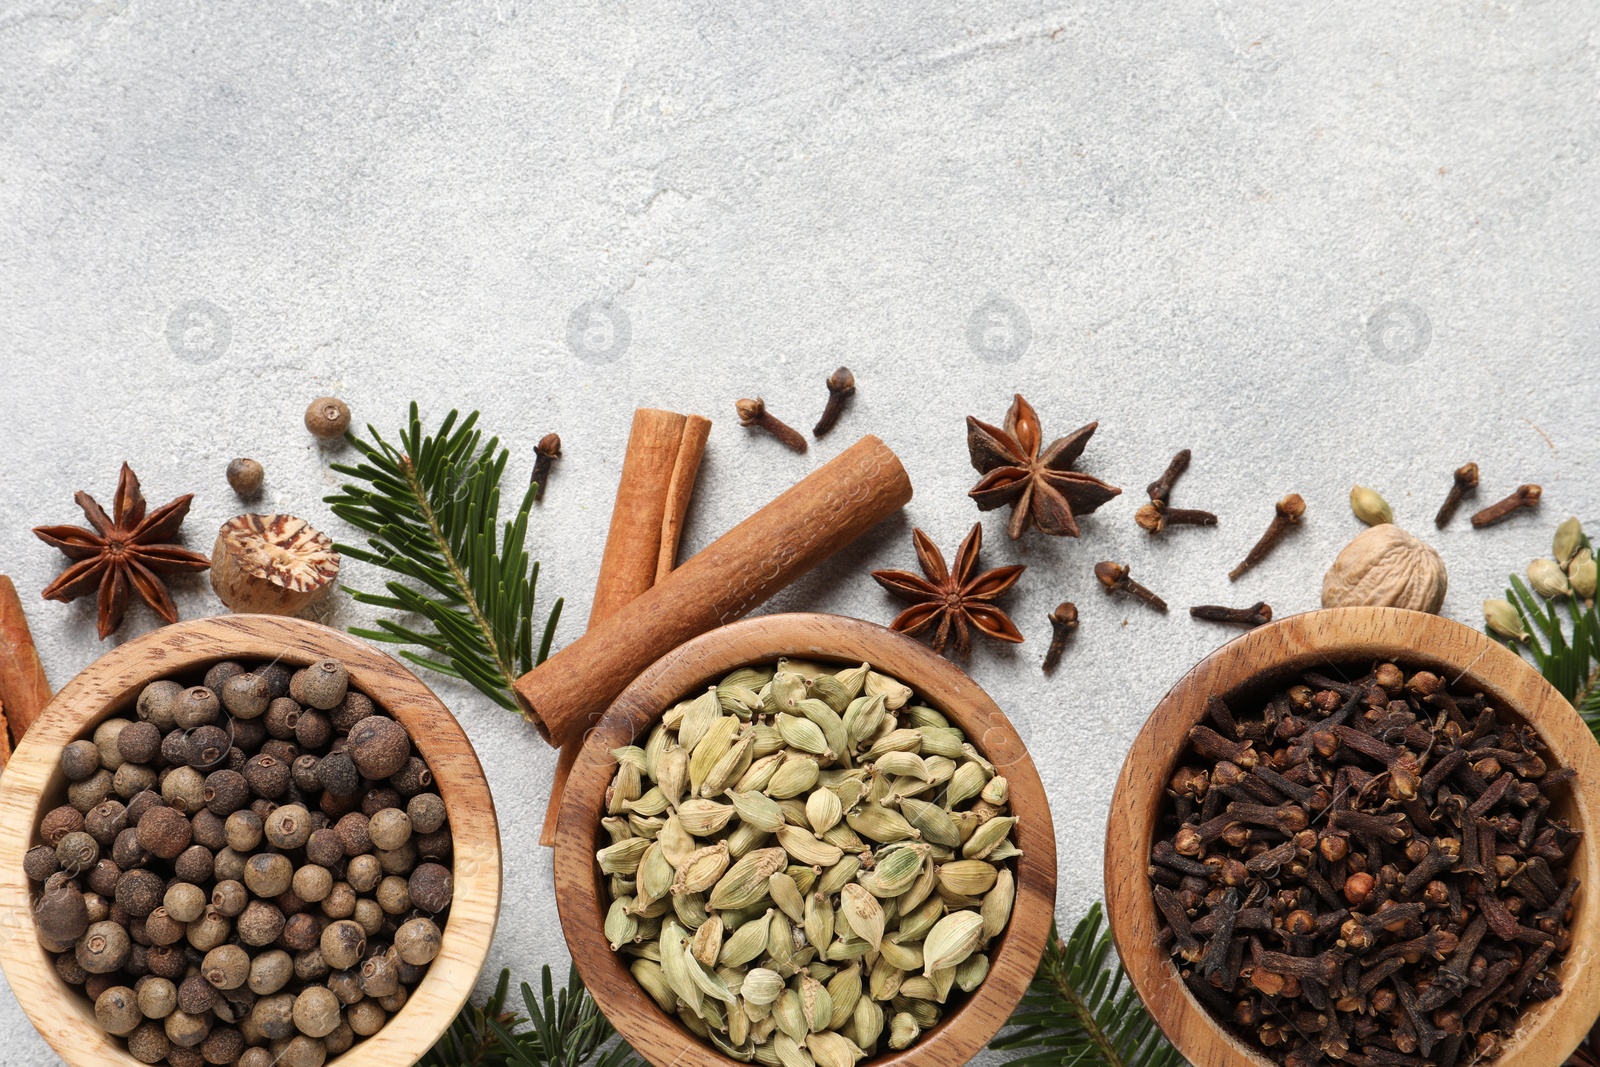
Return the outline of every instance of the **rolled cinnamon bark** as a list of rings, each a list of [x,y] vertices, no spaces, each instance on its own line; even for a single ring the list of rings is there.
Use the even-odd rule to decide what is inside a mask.
[[[591,629],[673,570],[683,524],[711,425],[709,419],[654,409],[639,409],[635,413],[589,619]],[[567,779],[581,749],[581,736],[561,746],[540,841],[544,846],[554,846],[557,818]]]
[[[525,712],[548,740],[575,741],[605,708],[647,665],[690,638],[742,616],[907,503],[913,494],[908,476],[895,454],[877,437],[868,436],[796,484],[581,637],[516,682],[515,689]]]
[[[8,723],[12,738],[19,743],[25,732],[49,702],[52,694],[19,598],[13,583],[8,576],[0,575],[0,705],[4,710],[0,724]]]

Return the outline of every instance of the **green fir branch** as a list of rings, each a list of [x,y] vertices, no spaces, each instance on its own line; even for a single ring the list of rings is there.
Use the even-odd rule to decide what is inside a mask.
[[[550,966],[543,967],[540,997],[527,982],[520,985],[524,1014],[506,1010],[511,972],[503,969],[493,993],[482,1006],[467,1004],[447,1032],[415,1067],[581,1067],[592,1062],[594,1067],[645,1067],[628,1046],[615,1038],[615,1032],[584,987],[575,968],[571,968],[565,988],[555,989]]]
[[[385,582],[385,593],[348,590],[357,602],[420,617],[427,625],[419,628],[380,618],[377,630],[351,628],[351,632],[373,641],[417,647],[399,654],[419,666],[468,682],[502,707],[516,710],[511,683],[547,657],[563,603],[558,598],[544,622],[536,649],[534,615],[538,571],[525,546],[535,487],[529,486],[513,518],[500,526],[500,487],[509,455],[495,436],[484,443],[475,411],[459,422],[453,409],[434,434],[424,435],[415,401],[396,448],[369,425],[370,443],[351,433],[346,439],[362,456],[360,464],[333,464],[331,468],[355,480],[325,499],[334,514],[368,535],[365,545],[337,544],[340,553],[399,575]]]
[[[1100,1067],[1180,1067],[1181,1056],[1165,1039],[1143,1005],[1121,966],[1115,962],[1111,936],[1103,927],[1103,908],[1097,901],[1064,942],[1054,927],[1034,980],[1010,1022],[1015,1028],[990,1043],[993,1050],[1024,1053],[1007,1061],[1008,1067],[1066,1067],[1079,1064]]]
[[[1504,597],[1516,611],[1527,639],[1521,641],[1501,635],[1486,626],[1486,633],[1512,650],[1525,653],[1549,683],[1576,708],[1595,736],[1600,739],[1600,609],[1595,602],[1571,593],[1545,600],[1530,589],[1520,576],[1512,574]],[[1581,547],[1590,548],[1588,538],[1580,538]]]

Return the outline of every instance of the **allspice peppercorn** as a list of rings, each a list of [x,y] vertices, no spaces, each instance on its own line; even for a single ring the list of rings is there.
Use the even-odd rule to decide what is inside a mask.
[[[394,789],[404,797],[409,798],[418,794],[433,785],[434,780],[431,770],[423,760],[414,756],[409,758],[401,769],[390,776],[390,782]]]
[[[342,400],[332,397],[319,397],[311,402],[305,413],[304,422],[307,430],[321,441],[333,441],[343,436],[349,428],[351,417],[350,409]]]
[[[274,943],[284,931],[285,919],[279,908],[263,900],[250,901],[235,924],[241,944],[254,947],[262,947]]]
[[[226,480],[236,495],[243,499],[251,499],[259,494],[264,480],[264,470],[261,464],[254,459],[241,457],[230,461],[226,469]]]
[[[351,858],[347,864],[345,881],[358,893],[372,892],[384,876],[384,871],[376,856],[368,854]]]
[[[207,952],[226,942],[232,933],[232,925],[228,918],[213,906],[208,906],[200,918],[189,924],[186,931],[186,938],[190,946],[202,953]]]
[[[115,791],[112,773],[103,767],[82,781],[71,783],[67,790],[68,803],[80,813],[86,812],[113,795]],[[103,763],[106,755],[102,751],[101,758]]]
[[[41,930],[53,940],[63,943],[69,943],[82,936],[90,926],[87,904],[83,893],[69,883],[55,886],[45,891],[40,897],[34,909],[35,920]]]
[[[326,711],[336,708],[344,701],[348,690],[348,672],[342,663],[334,659],[324,659],[313,664],[292,676],[290,686],[290,695],[298,702],[311,708]]]
[[[371,955],[362,963],[359,971],[362,990],[369,997],[376,999],[391,995],[400,987],[395,961],[386,955]]]
[[[172,807],[159,807],[146,812],[136,827],[139,845],[152,854],[163,859],[173,859],[190,845],[192,834],[191,824],[182,812]]]
[[[341,1005],[337,997],[325,986],[312,986],[302,991],[296,999],[293,1011],[294,1023],[304,1036],[320,1038],[331,1032],[341,1020]]]
[[[323,914],[330,919],[337,920],[349,919],[354,913],[357,896],[351,885],[345,882],[335,882],[328,894],[320,903],[320,908]]]
[[[375,1001],[363,1000],[350,1006],[346,1012],[346,1019],[353,1031],[358,1035],[365,1037],[377,1033],[387,1020],[387,1015]]]
[[[55,848],[67,834],[83,830],[84,815],[74,806],[64,805],[51,809],[41,820],[40,835],[45,844]]]
[[[205,1063],[217,1067],[235,1064],[245,1047],[245,1040],[239,1031],[231,1027],[225,1026],[214,1028],[201,1044],[199,1048]]]
[[[144,1020],[137,1004],[137,997],[133,988],[118,985],[106,990],[97,997],[94,1006],[95,1019],[102,1029],[116,1036],[124,1036],[130,1033]]]
[[[300,804],[287,804],[274,810],[264,821],[264,833],[268,842],[275,848],[289,850],[300,848],[305,844],[312,831],[309,812]]]
[[[212,689],[204,685],[191,687],[182,692],[175,703],[173,710],[175,724],[182,729],[190,729],[214,723],[220,709],[220,702],[216,693]]]
[[[222,945],[207,952],[201,964],[201,976],[213,987],[220,990],[232,990],[244,985],[249,975],[250,958],[243,948],[236,945]]]
[[[293,994],[280,993],[261,997],[250,1013],[251,1024],[264,1036],[272,1040],[286,1039],[294,1034],[293,1009],[295,998]]]
[[[384,912],[390,915],[399,915],[411,910],[411,902],[406,878],[396,875],[383,877],[376,889],[374,897]]]
[[[166,772],[160,783],[161,796],[166,805],[183,815],[191,815],[203,808],[205,804],[204,789],[205,775],[191,766],[177,766]],[[183,758],[186,763],[191,757],[190,746],[186,744]]]
[[[320,947],[323,958],[333,970],[347,970],[356,966],[361,960],[366,948],[366,932],[356,923],[347,919],[331,923],[321,934]]]
[[[332,724],[337,731],[347,732],[361,719],[374,714],[376,710],[372,700],[361,693],[352,690],[347,692],[343,700],[334,708],[329,711]]]
[[[205,892],[197,885],[178,883],[167,888],[163,898],[163,906],[168,916],[175,921],[186,924],[193,921],[202,915],[207,901]]]
[[[450,871],[439,864],[431,862],[419,865],[410,875],[409,888],[412,901],[415,907],[429,913],[437,913],[448,907],[453,895],[453,881]]]
[[[192,844],[173,861],[173,875],[185,882],[196,884],[208,881],[212,878],[214,871],[214,858],[212,852],[203,845]]]
[[[326,1048],[322,1041],[302,1034],[290,1040],[284,1049],[279,1060],[280,1067],[321,1067],[326,1061]]]
[[[227,816],[224,828],[227,847],[237,852],[246,853],[254,850],[263,838],[263,821],[249,810],[237,810]]]
[[[409,818],[404,812],[396,808],[383,809],[372,816],[367,825],[368,837],[374,846],[381,850],[394,850],[404,845],[411,837],[412,829]]]
[[[289,888],[292,879],[293,867],[287,856],[275,853],[256,853],[245,862],[244,883],[251,892],[262,898],[275,897]]]
[[[23,866],[26,877],[34,881],[43,881],[59,870],[55,849],[48,845],[38,845],[28,850],[24,856]]]
[[[124,766],[128,763],[142,764],[151,762],[159,756],[162,737],[161,731],[154,723],[147,721],[130,722],[118,735],[117,742],[118,751],[124,761]]]
[[[112,718],[102,722],[96,727],[92,736],[99,753],[101,767],[108,772],[113,772],[125,762],[119,751],[118,742],[121,732],[132,721],[124,718]]]
[[[131,948],[131,943],[127,930],[119,924],[108,920],[91,924],[77,943],[76,950],[77,964],[88,974],[108,974],[121,968],[127,959]]]
[[[222,727],[215,725],[205,725],[194,728],[188,738],[187,753],[189,765],[204,772],[214,770],[226,760],[231,746],[231,739]]]
[[[377,936],[384,928],[385,916],[382,910],[374,900],[363,897],[357,899],[351,919],[363,928],[369,939]]]
[[[114,842],[115,836],[127,827],[126,808],[120,801],[106,800],[85,814],[84,831],[90,835],[99,846],[108,847]]]
[[[209,1033],[212,1025],[210,1015],[198,1012],[192,1013],[184,1010],[180,1007],[165,1018],[164,1023],[165,1034],[172,1043],[180,1048],[192,1048],[199,1045]],[[169,1051],[169,1063],[174,1063],[173,1054]],[[180,1004],[182,997],[180,988]]]
[[[138,1007],[142,1015],[147,1019],[162,1019],[176,1008],[176,986],[168,979],[153,975],[139,979],[135,987]]]
[[[59,761],[62,771],[70,781],[82,781],[101,769],[99,750],[93,741],[79,740],[66,745],[60,754]]]
[[[127,1038],[128,1050],[131,1056],[142,1064],[157,1064],[166,1059],[171,1048],[171,1043],[165,1034],[163,1026],[157,1022],[146,1022],[139,1025]]]
[[[408,800],[406,811],[414,832],[424,834],[435,832],[443,826],[446,816],[446,810],[442,799],[436,793],[419,793]]]
[[[247,983],[248,989],[260,996],[266,996],[278,992],[293,978],[293,963],[289,953],[281,949],[272,949],[257,956],[251,961]]]
[[[325,867],[312,862],[297,869],[292,877],[291,888],[295,895],[306,903],[315,903],[324,899],[331,890],[334,882],[332,873]],[[308,854],[311,847],[308,841]]]
[[[305,951],[318,945],[325,920],[310,912],[301,911],[287,917],[279,942],[285,948],[298,952]]]
[[[222,768],[212,772],[204,778],[203,795],[206,809],[213,814],[224,818],[245,807],[250,799],[250,788],[242,772]]]
[[[99,843],[88,833],[80,829],[64,835],[56,845],[56,858],[58,866],[62,871],[74,874],[88,870],[98,862],[100,855]]]
[[[272,756],[259,753],[248,760],[242,773],[251,790],[258,798],[273,799],[282,795],[291,785],[291,776],[289,768]]]
[[[183,940],[186,934],[187,922],[181,922],[173,918],[164,906],[155,909],[145,920],[144,929],[145,938],[153,945],[171,945]]]
[[[394,937],[394,949],[405,963],[420,967],[429,963],[439,954],[443,935],[437,926],[430,918],[418,917],[403,923],[397,930]]]
[[[163,732],[175,726],[175,714],[176,702],[184,688],[177,683],[169,680],[160,680],[148,684],[141,691],[136,703],[136,713],[139,719],[149,722]]]
[[[372,779],[382,779],[399,771],[410,756],[410,743],[404,729],[397,721],[373,714],[361,720],[352,727],[348,736],[348,753],[363,776]]]
[[[270,736],[276,740],[285,741],[292,738],[302,710],[301,705],[291,698],[285,697],[271,701],[261,721]]]

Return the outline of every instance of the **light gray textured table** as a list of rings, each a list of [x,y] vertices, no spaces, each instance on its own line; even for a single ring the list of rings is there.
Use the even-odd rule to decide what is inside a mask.
[[[1352,481],[1375,486],[1450,562],[1449,616],[1469,623],[1569,512],[1600,524],[1596,355],[1600,334],[1595,105],[1600,11],[1582,2],[1072,5],[982,3],[915,13],[896,3],[720,4],[228,4],[8,0],[0,6],[0,563],[23,591],[47,667],[58,686],[102,652],[88,610],[35,600],[62,563],[28,528],[77,519],[75,489],[109,502],[119,461],[131,461],[155,504],[195,491],[188,540],[201,551],[238,506],[221,478],[229,457],[255,455],[268,469],[265,503],[348,537],[320,501],[339,481],[299,423],[310,398],[332,392],[387,434],[417,397],[429,418],[478,407],[526,472],[538,436],[559,430],[567,449],[534,524],[544,598],[568,597],[560,643],[581,632],[634,405],[705,413],[716,420],[685,547],[691,552],[867,430],[899,450],[917,489],[909,510],[770,605],[889,619],[898,608],[866,576],[871,567],[910,565],[913,523],[950,551],[974,520],[961,417],[999,421],[1014,389],[1036,402],[1050,437],[1101,420],[1081,467],[1128,490],[1086,523],[1083,539],[1005,541],[1000,517],[988,518],[986,560],[1030,566],[1010,605],[1029,639],[1019,650],[980,648],[970,669],[1019,723],[1055,799],[1062,919],[1076,919],[1100,892],[1102,827],[1121,753],[1165,688],[1231,632],[1185,618],[1189,603],[1267,599],[1281,615],[1317,606],[1322,570],[1357,527],[1344,502]],[[524,723],[460,686],[438,685],[485,760],[508,845],[504,910],[490,970],[564,966],[546,852],[534,845],[555,757]],[[861,393],[833,438],[799,458],[737,426],[732,401],[755,393],[799,426],[816,418],[827,370],[854,367]],[[1480,461],[1488,500],[1527,480],[1546,487],[1544,511],[1483,533],[1429,522],[1454,466]],[[1218,510],[1222,525],[1149,540],[1131,521],[1146,484],[1183,445],[1196,456],[1174,502]],[[1288,490],[1308,499],[1307,527],[1243,582],[1224,578]],[[1121,559],[1179,609],[1166,619],[1101,595],[1089,570],[1100,559]],[[1055,680],[1040,676],[1049,609],[1064,598],[1080,604],[1083,631]],[[0,998],[0,1065],[51,1061],[11,997]],[[186,618],[221,610],[203,579],[177,583]],[[341,599],[326,618],[339,626],[371,617]],[[371,589],[378,575],[351,563],[348,584]],[[118,640],[154,625],[134,609]]]

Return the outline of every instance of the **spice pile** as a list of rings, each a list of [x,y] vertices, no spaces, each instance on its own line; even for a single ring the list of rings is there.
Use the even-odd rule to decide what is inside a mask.
[[[1187,758],[1168,784],[1171,803],[1150,856],[1154,900],[1165,921],[1161,937],[1191,992],[1214,1013],[1286,1065],[1309,1067],[1325,1057],[1357,1065],[1456,1064],[1494,1055],[1526,1006],[1561,992],[1556,970],[1569,945],[1568,921],[1576,883],[1566,871],[1579,834],[1549,812],[1573,772],[1548,766],[1533,729],[1499,716],[1482,694],[1454,694],[1436,674],[1385,663],[1353,683],[1315,675],[1269,699],[1260,718],[1236,719],[1220,698],[1210,698],[1208,722],[1192,728]]]
[[[614,842],[596,855],[612,892],[605,933],[614,950],[635,957],[630,971],[660,1007],[727,1055],[749,1062],[848,1067],[881,1048],[906,1049],[939,1020],[952,991],[972,992],[989,972],[984,948],[1008,924],[1015,894],[1014,873],[1003,864],[1016,856],[1006,781],[938,711],[913,703],[911,689],[865,664],[835,672],[814,664],[780,660],[776,668],[746,667],[668,710],[643,745],[615,750],[618,765],[603,825]]]
[[[98,1022],[144,1064],[315,1067],[383,1027],[437,955],[452,894],[450,830],[428,766],[413,753],[405,729],[351,687],[343,664],[325,659],[297,672],[275,662],[248,669],[232,660],[213,665],[197,687],[165,679],[146,686],[137,699],[137,720],[113,717],[61,751],[69,803],[49,811],[23,864],[29,878],[42,884],[36,907],[37,927],[62,979],[88,993]]]

